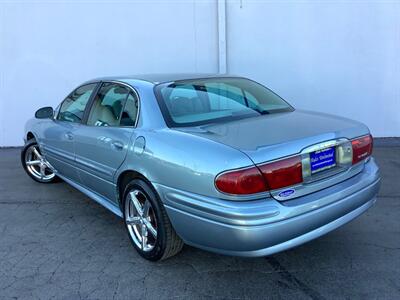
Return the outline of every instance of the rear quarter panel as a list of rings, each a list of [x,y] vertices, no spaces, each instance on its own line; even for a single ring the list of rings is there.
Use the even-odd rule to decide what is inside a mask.
[[[214,184],[214,180],[216,175],[223,171],[253,165],[252,161],[243,153],[228,146],[211,141],[171,129],[166,128],[157,130],[143,130],[138,132],[138,137],[143,136],[145,139],[145,150],[141,153],[135,150],[135,144],[130,148],[126,159],[122,166],[118,172],[117,177],[125,170],[134,170],[140,173],[153,183],[159,184],[176,189],[203,195],[224,198],[230,197],[217,191]]]

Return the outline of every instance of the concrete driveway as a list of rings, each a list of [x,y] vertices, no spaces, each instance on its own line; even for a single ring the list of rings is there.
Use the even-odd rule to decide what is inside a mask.
[[[31,180],[22,169],[19,162],[19,149],[0,149],[0,298],[30,299],[34,298],[49,299],[143,298],[147,299],[174,298],[196,299],[210,298],[255,299],[266,298],[333,299],[341,298],[358,299],[374,298],[400,299],[400,147],[381,147],[374,150],[383,176],[382,186],[377,204],[358,219],[323,237],[295,249],[266,258],[248,259],[222,256],[209,253],[186,246],[180,255],[160,263],[150,263],[140,258],[130,244],[122,220],[117,217],[65,183],[42,185]]]

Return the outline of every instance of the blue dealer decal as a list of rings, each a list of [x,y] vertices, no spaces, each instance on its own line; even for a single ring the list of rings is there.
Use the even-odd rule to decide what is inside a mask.
[[[290,189],[283,191],[278,194],[279,197],[287,197],[295,193],[295,190],[293,189]]]

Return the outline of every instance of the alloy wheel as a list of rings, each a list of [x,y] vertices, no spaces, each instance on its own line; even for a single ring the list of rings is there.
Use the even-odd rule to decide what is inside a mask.
[[[137,247],[144,252],[148,252],[153,249],[157,241],[157,222],[154,210],[146,194],[140,190],[136,189],[132,189],[127,195],[125,203],[125,220],[130,236]]]
[[[47,160],[43,156],[40,152],[39,148],[38,148],[37,144],[33,144],[26,150],[25,155],[25,162],[27,171],[34,177],[40,181],[45,182],[51,181],[55,176],[53,168]]]

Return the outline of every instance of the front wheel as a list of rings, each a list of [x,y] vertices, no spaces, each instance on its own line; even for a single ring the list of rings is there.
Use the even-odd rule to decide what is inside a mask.
[[[33,139],[27,142],[24,147],[21,153],[21,162],[27,174],[33,179],[38,182],[43,183],[48,183],[55,182],[57,179],[53,168],[50,164],[44,157],[41,153],[38,145],[36,141]]]
[[[183,248],[183,242],[178,236],[172,226],[163,205],[155,192],[144,180],[134,179],[126,186],[124,194],[124,215],[125,225],[133,245],[140,255],[146,259],[153,261],[163,260],[176,254]]]

